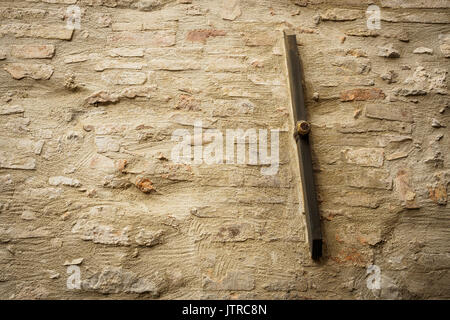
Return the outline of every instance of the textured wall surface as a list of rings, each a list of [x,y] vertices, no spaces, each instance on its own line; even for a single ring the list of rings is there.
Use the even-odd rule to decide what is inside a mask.
[[[450,53],[450,0],[373,1],[275,0],[208,1],[204,0],[0,0],[0,299],[38,298],[216,299],[299,299],[450,298],[450,213],[448,201],[450,174],[449,105],[447,81]],[[177,164],[171,159],[172,135],[177,128],[193,131],[194,120],[202,120],[204,128],[229,129],[280,129],[280,163],[277,175],[261,175],[261,164]],[[309,257],[292,129],[282,32],[285,28],[295,30],[303,63],[316,180],[324,237],[324,258],[316,264]],[[381,29],[367,28],[366,8],[373,2],[381,8]],[[375,264],[381,272],[381,290],[367,287],[367,266]],[[69,5],[81,7],[81,29],[67,29]],[[74,265],[80,269],[81,288],[68,289],[67,282]]]

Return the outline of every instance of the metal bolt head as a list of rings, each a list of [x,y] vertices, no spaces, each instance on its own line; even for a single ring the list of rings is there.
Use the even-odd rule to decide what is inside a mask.
[[[302,136],[305,135],[306,135],[310,132],[311,128],[309,122],[302,120],[300,121],[298,121],[296,127],[297,133]]]

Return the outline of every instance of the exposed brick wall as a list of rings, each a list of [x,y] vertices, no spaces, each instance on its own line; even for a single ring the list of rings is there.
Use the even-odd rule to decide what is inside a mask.
[[[447,78],[450,53],[450,0],[408,1],[240,0],[226,1],[186,0],[51,0],[1,1],[0,8],[0,298],[204,298],[289,298],[450,298],[450,281],[448,185],[450,181]],[[261,175],[261,165],[238,165],[176,164],[171,157],[173,131],[192,128],[198,118],[206,129],[280,129],[280,166],[276,176]],[[282,33],[285,28],[295,29],[303,62],[315,172],[324,236],[324,256],[319,264],[309,259],[292,129]],[[371,2],[381,7],[381,29],[368,30],[365,12]],[[382,290],[367,289],[367,265],[379,265],[382,277]],[[81,8],[81,29],[67,30],[67,6],[76,4]],[[81,269],[81,289],[67,289],[68,265]]]

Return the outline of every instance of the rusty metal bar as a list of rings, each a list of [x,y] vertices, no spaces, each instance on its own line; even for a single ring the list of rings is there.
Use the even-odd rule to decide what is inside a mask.
[[[309,134],[311,127],[307,119],[307,115],[304,98],[301,60],[299,55],[297,46],[296,35],[285,30],[284,35],[289,83],[293,113],[295,133],[294,136],[296,141],[299,159],[299,163],[303,193],[303,197],[306,219],[309,245],[312,259],[317,260],[322,256],[322,235],[320,217],[317,201],[314,180],[311,151],[309,139]]]

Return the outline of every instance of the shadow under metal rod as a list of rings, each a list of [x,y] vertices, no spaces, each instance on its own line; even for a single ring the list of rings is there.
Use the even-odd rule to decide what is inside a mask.
[[[284,34],[285,48],[292,108],[295,128],[294,135],[296,141],[299,159],[300,174],[303,192],[303,197],[311,257],[315,260],[319,259],[322,255],[322,239],[321,224],[316,195],[313,172],[311,150],[309,140],[309,134],[311,127],[307,119],[307,115],[304,98],[304,94],[302,82],[302,68],[297,46],[296,35],[285,31]]]

